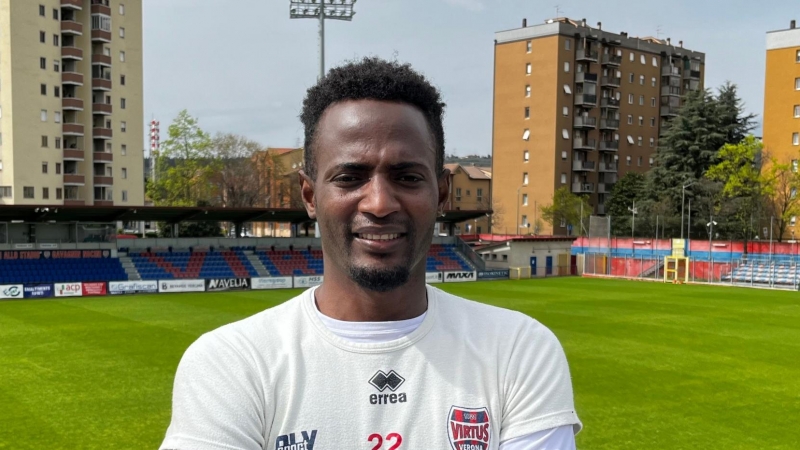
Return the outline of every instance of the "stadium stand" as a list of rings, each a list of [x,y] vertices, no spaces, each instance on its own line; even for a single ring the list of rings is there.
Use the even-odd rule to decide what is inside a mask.
[[[797,285],[800,280],[800,268],[797,264],[780,262],[776,263],[772,263],[761,261],[748,261],[736,267],[728,274],[722,277],[722,281],[731,281],[735,283],[751,283],[766,284]]]
[[[151,249],[149,252],[135,253],[128,254],[142,279],[146,280],[159,279],[204,278],[245,278],[258,276],[257,272],[247,259],[243,249],[238,248],[216,251],[203,249],[199,250],[175,251]]]
[[[77,282],[122,281],[129,279],[118,258],[99,258],[77,259],[67,258],[64,259],[0,260],[0,284],[23,283],[54,283]]]

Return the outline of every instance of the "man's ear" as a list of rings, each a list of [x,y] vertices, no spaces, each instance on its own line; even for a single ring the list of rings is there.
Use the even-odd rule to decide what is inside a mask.
[[[446,204],[449,199],[450,189],[450,170],[445,168],[440,175],[438,181],[438,211],[443,211]]]
[[[302,200],[307,213],[311,219],[316,219],[316,207],[315,202],[314,181],[301,169],[298,174],[298,179],[300,184]]]

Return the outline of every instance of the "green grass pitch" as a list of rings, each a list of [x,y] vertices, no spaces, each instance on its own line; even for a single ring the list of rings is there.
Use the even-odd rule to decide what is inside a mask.
[[[531,315],[552,329],[564,344],[572,372],[578,412],[586,428],[578,437],[579,449],[800,449],[800,293],[591,279],[559,278],[555,279],[439,285],[446,290],[479,301],[518,310]],[[0,449],[157,449],[169,422],[172,381],[177,363],[186,347],[202,333],[272,306],[296,295],[298,290],[205,294],[182,294],[54,300],[0,301]]]

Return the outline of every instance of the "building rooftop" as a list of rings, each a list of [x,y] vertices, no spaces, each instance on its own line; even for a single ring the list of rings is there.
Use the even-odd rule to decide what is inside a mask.
[[[796,20],[791,20],[789,29],[771,31],[767,33],[766,45],[768,50],[795,47],[800,47],[800,28],[796,28]]]

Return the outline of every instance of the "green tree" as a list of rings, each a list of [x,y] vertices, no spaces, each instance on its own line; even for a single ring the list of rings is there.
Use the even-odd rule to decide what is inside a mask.
[[[755,114],[745,114],[743,101],[739,98],[738,93],[737,86],[729,81],[726,81],[719,89],[716,97],[715,108],[716,119],[723,136],[724,143],[738,143],[745,139],[748,135],[755,127]]]
[[[584,235],[584,227],[588,226],[587,221],[591,214],[591,208],[586,197],[573,194],[566,186],[558,189],[554,192],[551,204],[542,206],[540,208],[542,219],[554,227],[554,229],[560,227],[561,223],[572,227],[573,234]]]
[[[613,187],[609,198],[606,202],[606,214],[611,216],[612,235],[630,235],[631,225],[631,215],[628,209],[635,202],[641,203],[646,197],[646,179],[643,174],[634,172],[628,172]]]
[[[183,109],[168,128],[168,139],[162,143],[161,150],[155,159],[155,177],[148,186],[147,194],[156,206],[195,206],[202,202],[213,203],[214,188],[211,180],[212,176],[218,169],[218,164],[211,151],[211,139],[198,125],[196,119]]]

